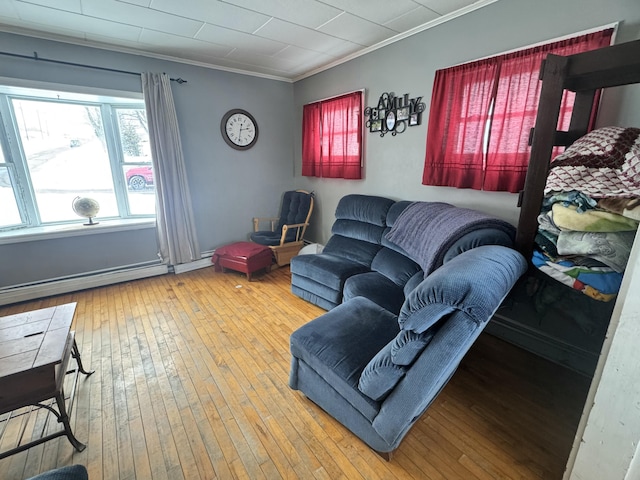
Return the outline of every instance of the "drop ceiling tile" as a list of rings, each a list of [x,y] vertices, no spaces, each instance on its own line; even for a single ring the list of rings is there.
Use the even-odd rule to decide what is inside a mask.
[[[289,45],[274,55],[274,57],[281,58],[300,63],[309,61],[314,58],[319,58],[322,62],[327,63],[337,59],[337,57],[327,54],[321,53],[298,47]]]
[[[42,6],[77,13],[82,13],[80,0],[16,0],[17,3],[23,3]]]
[[[286,71],[296,66],[296,62],[288,59],[269,56],[258,55],[251,52],[238,49],[236,49],[226,56],[226,58],[237,61],[244,64],[253,65],[277,69],[278,70]]]
[[[127,4],[113,0],[83,0],[82,4],[83,8],[83,13],[88,16],[101,18],[112,21],[160,31],[188,37],[193,37],[199,30],[203,26],[203,22],[180,17],[159,11],[130,4]]]
[[[475,3],[478,0],[414,0],[418,3],[440,14],[441,15],[445,15],[454,11]]]
[[[94,18],[50,8],[29,4],[19,1],[16,5],[20,18],[25,19],[31,22],[40,24],[39,30],[47,32],[50,31],[48,26],[52,26],[56,28],[62,28],[84,34],[84,32],[90,32],[103,35],[115,39],[120,38],[124,40],[136,40],[142,30],[141,28],[114,22]]]
[[[315,51],[327,53],[345,48],[345,43],[342,39],[314,30],[310,29],[274,18],[256,32],[256,35],[278,41],[287,44],[291,44],[303,48]]]
[[[187,53],[190,49],[200,54],[205,53],[211,56],[216,56],[223,57],[228,54],[234,49],[230,47],[216,44],[199,40],[169,34],[153,30],[144,29],[140,36],[139,42],[148,46],[157,46],[166,54],[177,55],[175,56],[189,58]]]
[[[249,33],[253,32],[268,21],[270,17],[259,13],[216,0],[152,0],[151,7],[153,9],[212,24]]]
[[[84,32],[77,32],[79,31],[58,27],[54,27],[37,23],[25,21],[18,19],[11,19],[11,26],[16,28],[28,35],[31,33],[37,34],[43,32],[59,38],[76,41],[81,41],[85,40],[85,36]],[[108,40],[113,44],[113,39],[112,37]],[[0,20],[2,20],[1,15]]]
[[[152,1],[153,0],[115,0],[121,3],[125,3],[132,4],[144,7],[149,7]]]
[[[15,2],[12,0],[4,2],[0,2],[0,23],[13,24],[14,20],[19,18],[18,12],[15,6]],[[7,22],[3,21],[2,17],[7,17]]]
[[[375,23],[384,24],[398,17],[407,13],[416,8],[416,3],[412,0],[369,0],[361,2],[350,0],[325,0],[328,4],[341,10],[347,11],[352,14]]]
[[[362,45],[370,46],[395,35],[397,33],[390,29],[363,19],[348,13],[344,13],[321,27],[318,30],[327,34]]]
[[[441,16],[433,11],[425,7],[419,6],[413,10],[386,23],[385,26],[397,32],[405,32],[429,22],[435,20]]]
[[[268,16],[273,17],[310,28],[315,29],[338,15],[342,13],[342,9],[335,8],[325,3],[314,0],[231,0],[233,4]]]
[[[272,55],[283,49],[287,45],[280,42],[221,27],[215,25],[205,24],[195,37],[197,39],[222,45],[225,45],[247,50],[251,50],[259,54],[266,55]]]

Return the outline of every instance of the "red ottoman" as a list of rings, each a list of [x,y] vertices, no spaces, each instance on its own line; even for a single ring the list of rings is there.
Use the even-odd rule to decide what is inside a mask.
[[[263,268],[267,272],[269,272],[273,261],[273,254],[271,249],[266,246],[251,242],[237,242],[232,244],[217,248],[212,257],[212,262],[215,266],[215,271],[224,271],[224,268],[245,273],[249,281],[251,281],[251,274]]]

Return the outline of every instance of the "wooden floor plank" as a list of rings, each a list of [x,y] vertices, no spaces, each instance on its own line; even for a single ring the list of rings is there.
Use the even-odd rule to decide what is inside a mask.
[[[88,445],[84,452],[75,451],[64,436],[0,461],[2,480],[20,480],[60,465],[79,463],[87,466],[91,479],[141,480],[294,478],[337,479],[402,479],[406,478],[484,480],[499,478],[548,479],[561,478],[589,382],[585,379],[483,333],[443,392],[409,433],[390,462],[386,462],[305,396],[289,388],[289,337],[295,329],[325,312],[290,293],[290,270],[286,266],[248,281],[243,274],[215,272],[211,267],[178,275],[171,274],[1,307],[1,316],[74,301],[78,303],[73,327],[86,369],[97,370],[88,378],[81,376],[71,421],[77,437]],[[39,412],[25,429],[30,435],[42,429],[47,415]]]

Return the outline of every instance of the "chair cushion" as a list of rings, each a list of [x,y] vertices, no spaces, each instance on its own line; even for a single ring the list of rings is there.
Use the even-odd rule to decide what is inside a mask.
[[[254,232],[250,235],[250,239],[254,242],[266,246],[276,246],[280,245],[281,236],[281,232],[263,231]]]
[[[303,223],[305,222],[311,208],[312,194],[306,192],[294,191],[288,191],[284,193],[282,202],[280,218],[277,230],[281,232],[284,224],[289,225]],[[287,241],[292,241],[295,239],[295,230],[287,233],[293,233],[293,238],[290,240],[287,237]]]

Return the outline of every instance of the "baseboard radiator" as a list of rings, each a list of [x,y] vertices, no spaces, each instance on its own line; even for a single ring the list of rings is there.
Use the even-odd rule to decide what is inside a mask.
[[[0,290],[0,306],[39,298],[68,293],[81,290],[124,282],[168,273],[169,269],[166,265],[158,264],[153,265],[129,266],[115,270],[87,272],[80,275],[51,279],[36,283],[12,286]]]
[[[211,266],[211,257],[213,252],[204,252],[201,259],[189,263],[172,266],[168,266],[157,262],[125,266],[117,269],[88,272],[72,276],[50,279],[35,283],[12,286],[0,289],[0,306],[56,295],[98,287],[170,273],[179,274],[206,267]]]

